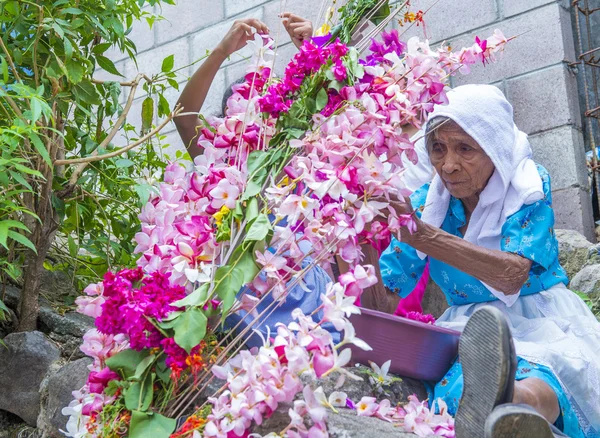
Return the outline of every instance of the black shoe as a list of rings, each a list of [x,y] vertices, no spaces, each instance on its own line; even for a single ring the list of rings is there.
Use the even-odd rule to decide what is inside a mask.
[[[568,437],[546,421],[546,419],[531,407],[527,405],[505,404],[497,407],[487,419],[485,425],[485,438],[543,438]]]
[[[461,336],[459,344],[459,357],[462,365],[464,381],[463,394],[460,401],[456,417],[456,437],[461,438],[483,438],[485,421],[497,405],[512,402],[517,361],[508,323],[501,311],[494,307],[488,306],[478,310],[470,317]]]

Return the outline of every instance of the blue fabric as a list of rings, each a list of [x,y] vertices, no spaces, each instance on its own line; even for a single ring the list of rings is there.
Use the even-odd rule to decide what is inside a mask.
[[[277,323],[289,324],[293,319],[291,315],[292,311],[299,307],[306,315],[310,315],[322,305],[321,294],[325,293],[326,286],[331,280],[328,274],[321,267],[317,266],[310,269],[302,279],[310,292],[306,291],[299,285],[292,287],[284,302],[275,304],[254,324],[253,330],[259,331],[265,339],[270,331],[270,336],[274,337]],[[242,311],[230,316],[226,321],[225,328],[232,329],[241,321],[237,331],[243,330],[254,320],[254,316],[248,315],[246,311]],[[252,331],[247,335],[246,344],[249,348],[264,345],[260,335]],[[274,302],[271,293],[257,305],[257,311],[259,315]],[[331,323],[327,323],[321,326],[332,333],[333,339],[336,344],[340,341],[340,333],[336,331]],[[313,320],[318,323],[323,317],[322,310],[313,315]],[[302,264],[302,268],[306,268],[312,261],[307,257]],[[238,294],[238,299],[243,294],[248,292],[248,288],[243,288]]]
[[[569,284],[566,273],[558,262],[558,244],[554,231],[554,216],[552,205],[550,178],[546,169],[538,165],[538,170],[543,182],[544,198],[536,203],[524,206],[516,213],[508,218],[502,229],[501,251],[512,252],[533,261],[529,277],[521,290],[521,295],[530,295],[547,289],[559,283]],[[385,250],[380,259],[381,274],[386,287],[404,298],[415,288],[429,258],[431,278],[438,284],[444,293],[449,305],[458,305],[498,300],[479,280],[431,257],[421,260],[417,255],[416,249],[393,238],[390,246]],[[452,196],[449,208],[441,229],[455,236],[464,237],[459,229],[467,223],[464,208],[461,201]],[[420,217],[426,201],[429,184],[426,184],[411,195],[411,202]]]
[[[577,416],[559,382],[549,368],[529,362],[519,357],[516,376],[516,380],[522,380],[528,378],[537,378],[543,380],[553,389],[557,396],[560,408],[560,415],[554,425],[570,437],[575,438],[584,438],[585,436],[579,424]],[[461,363],[458,359],[447,373],[444,378],[434,386],[426,384],[430,402],[430,406],[437,398],[441,398],[448,404],[448,411],[453,417],[456,413],[463,390],[463,376]]]

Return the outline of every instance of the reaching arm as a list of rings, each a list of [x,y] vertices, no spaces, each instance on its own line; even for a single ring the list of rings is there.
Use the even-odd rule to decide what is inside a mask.
[[[532,265],[532,261],[515,254],[498,250],[483,248],[421,221],[415,217],[417,224],[417,231],[411,235],[405,227],[401,232],[403,241],[418,250],[432,257],[474,277],[506,295],[514,295],[520,291],[527,279]],[[398,215],[411,213],[412,209],[408,201],[392,201],[392,204]]]
[[[201,153],[196,144],[198,136],[198,129],[201,123],[196,114],[200,112],[215,76],[224,61],[232,54],[246,45],[248,41],[252,39],[255,31],[262,33],[268,33],[267,25],[256,19],[237,20],[223,39],[191,78],[185,87],[177,103],[182,106],[184,112],[192,114],[175,118],[175,123],[180,136],[192,159]]]

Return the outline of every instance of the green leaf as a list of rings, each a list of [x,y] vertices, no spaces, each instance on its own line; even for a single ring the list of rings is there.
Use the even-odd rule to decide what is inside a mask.
[[[290,135],[290,137],[295,139],[299,139],[305,135],[306,131],[302,129],[298,129],[292,128],[293,129],[288,129],[287,131]]]
[[[32,242],[26,237],[14,231],[13,231],[8,230],[8,237],[27,247],[37,254],[37,250]]]
[[[170,72],[173,69],[174,65],[174,55],[169,55],[163,60],[161,70],[164,73]]]
[[[72,7],[69,7],[62,10],[60,11],[64,14],[69,14],[78,15],[83,13],[80,9]]]
[[[164,383],[167,384],[171,383],[171,372],[170,368],[166,366],[165,360],[164,358],[158,362],[155,368],[157,377]]]
[[[29,228],[26,225],[21,222],[14,220],[4,220],[0,222],[0,227],[5,226],[9,228],[15,228],[23,230],[27,232],[30,232]]]
[[[141,115],[142,119],[142,131],[143,133],[147,132],[151,129],[153,121],[154,113],[154,101],[151,97],[147,97],[142,104],[142,111]]]
[[[263,166],[269,160],[270,156],[268,152],[260,151],[252,151],[249,155],[247,159],[247,167],[248,175],[255,173],[258,168]]]
[[[339,92],[341,91],[341,90],[345,85],[344,83],[336,80],[332,81],[331,81],[329,85],[329,88],[333,89]]]
[[[180,315],[184,313],[184,311],[176,311],[172,312],[165,318],[160,322],[158,324],[159,327],[165,330],[167,330],[172,329],[173,325],[177,324],[175,323],[176,320]]]
[[[245,218],[247,221],[249,223],[258,216],[259,213],[258,208],[258,202],[257,198],[254,197],[249,200],[247,205]]]
[[[316,111],[319,112],[323,110],[326,106],[329,100],[327,92],[325,88],[321,88],[317,94],[316,101]]]
[[[43,159],[49,166],[52,164],[48,151],[46,147],[36,132],[30,132],[29,135],[29,139],[37,151]]]
[[[124,396],[126,408],[129,410],[147,411],[152,402],[153,396],[153,386],[155,375],[152,373],[148,373],[146,377],[143,381],[139,381],[133,382],[125,392]]]
[[[377,11],[372,17],[370,20],[372,22],[376,25],[380,24],[384,19],[390,15],[391,11],[390,7],[388,2],[386,1]]]
[[[9,173],[13,179],[14,179],[21,184],[26,187],[30,190],[33,190],[32,186],[29,183],[20,173],[9,170]]]
[[[127,349],[105,360],[106,365],[113,371],[121,373],[125,379],[134,375],[138,365],[143,359],[149,355],[149,350],[136,351],[132,349]]]
[[[0,223],[0,245],[1,245],[7,249],[8,249],[7,242],[9,227],[10,226],[5,225],[4,221]]]
[[[56,22],[54,22],[53,24],[52,22],[52,27],[61,39],[64,39],[65,36],[64,31],[60,25]]]
[[[111,74],[123,77],[123,76],[117,69],[113,62],[108,58],[104,56],[100,55],[96,55],[96,60],[99,66],[104,70]]]
[[[148,369],[154,362],[156,359],[156,355],[152,354],[142,359],[142,360],[137,366],[135,372],[135,374],[130,378],[133,380],[141,380],[143,376]]]
[[[170,434],[175,430],[176,424],[176,420],[169,418],[153,412],[142,412],[134,410],[131,416],[129,434],[129,438],[169,438]]]
[[[72,59],[73,52],[73,48],[72,44],[68,38],[63,39],[63,43],[65,55],[66,60],[68,61]]]
[[[244,241],[257,241],[264,240],[268,234],[272,230],[272,226],[267,215],[265,214],[260,214],[250,225],[246,236]]]
[[[163,94],[159,94],[158,109],[158,113],[159,117],[163,117],[169,115],[170,113],[170,106],[167,100],[164,96]]]
[[[84,71],[84,67],[81,62],[73,59],[70,59],[65,66],[66,70],[68,76],[70,81],[74,84],[79,84],[83,79]]]
[[[254,280],[256,276],[260,270],[255,261],[253,249],[254,245],[252,243],[248,248],[244,250],[243,246],[238,247],[234,252],[232,256],[232,261],[237,261],[235,265],[238,270],[243,273],[243,283],[246,284]],[[238,254],[241,253],[241,256]]]
[[[14,164],[15,169],[22,173],[42,178],[43,176],[39,171],[32,169],[17,163]]]
[[[217,284],[215,291],[222,301],[223,308],[222,315],[226,316],[228,312],[231,308],[235,300],[235,297],[244,283],[244,276],[241,270],[232,267],[228,265],[223,266],[218,268],[215,274],[215,284]]]
[[[2,71],[3,76],[3,80],[5,84],[8,83],[9,79],[8,62],[3,58],[5,57],[1,57],[0,60],[0,67]]]
[[[168,78],[167,81],[171,87],[172,87],[178,91],[179,91],[179,84],[176,80]]]
[[[112,43],[107,42],[105,43],[96,44],[92,50],[93,53],[98,55],[99,53],[100,55],[102,54],[112,46]]]
[[[138,195],[139,201],[139,206],[141,207],[145,205],[149,199],[150,198],[151,190],[151,186],[147,184],[136,184],[133,188],[137,195]]]
[[[6,313],[6,314],[10,313],[10,312],[7,306],[0,300],[0,313]]]
[[[76,243],[75,242],[75,241],[71,235],[69,235],[68,238],[68,243],[69,255],[74,258],[77,257],[78,252],[78,248]]]
[[[87,104],[96,105],[101,103],[95,86],[91,82],[86,80],[79,83],[74,87],[73,86],[73,91],[77,99],[78,99]]]
[[[209,284],[205,283],[183,299],[171,303],[171,306],[176,307],[201,306],[205,304],[208,297]]]
[[[125,158],[120,158],[122,159],[117,159],[115,162],[115,166],[118,168],[126,168],[134,166],[135,164],[132,160]]]
[[[30,101],[31,119],[32,123],[38,121],[41,115],[42,111],[41,105],[38,99],[34,97],[32,97]]]
[[[177,323],[173,327],[175,334],[174,338],[176,343],[189,354],[193,348],[197,346],[205,337],[207,324],[208,320],[202,310],[195,308],[191,308],[183,313],[176,319]]]
[[[247,199],[256,196],[262,189],[262,185],[264,180],[260,180],[257,182],[253,181],[249,181],[244,192],[242,199]],[[265,178],[266,176],[266,172],[264,172],[265,174]]]

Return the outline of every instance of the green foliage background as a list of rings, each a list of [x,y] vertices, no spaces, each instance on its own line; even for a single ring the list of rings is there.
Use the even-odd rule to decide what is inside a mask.
[[[171,116],[171,110],[163,94],[167,87],[177,86],[173,55],[162,62],[162,72],[152,77],[123,78],[123,83],[94,80],[94,74],[98,68],[122,77],[106,53],[109,48],[117,47],[135,61],[136,46],[127,36],[136,20],[146,20],[150,26],[160,18],[147,11],[146,5],[174,4],[174,0],[64,0],[48,1],[2,0],[0,4],[1,45],[0,50],[0,169],[0,283],[26,284],[27,269],[34,270],[28,262],[45,250],[45,239],[51,241],[43,264],[46,269],[62,269],[71,274],[78,290],[116,266],[132,266],[135,262],[133,238],[139,227],[139,208],[150,196],[152,179],[159,178],[167,160],[156,146],[162,137],[143,138],[152,130],[155,111],[160,118]],[[57,164],[63,160],[100,156],[118,150],[110,136],[113,129],[132,143],[141,139],[140,145],[121,155],[82,165],[77,163]],[[120,103],[121,94],[137,93],[146,96],[142,110],[142,126],[135,127],[118,118],[129,109]],[[5,316],[6,308],[0,303],[0,317]],[[67,305],[75,298],[66,297]]]

